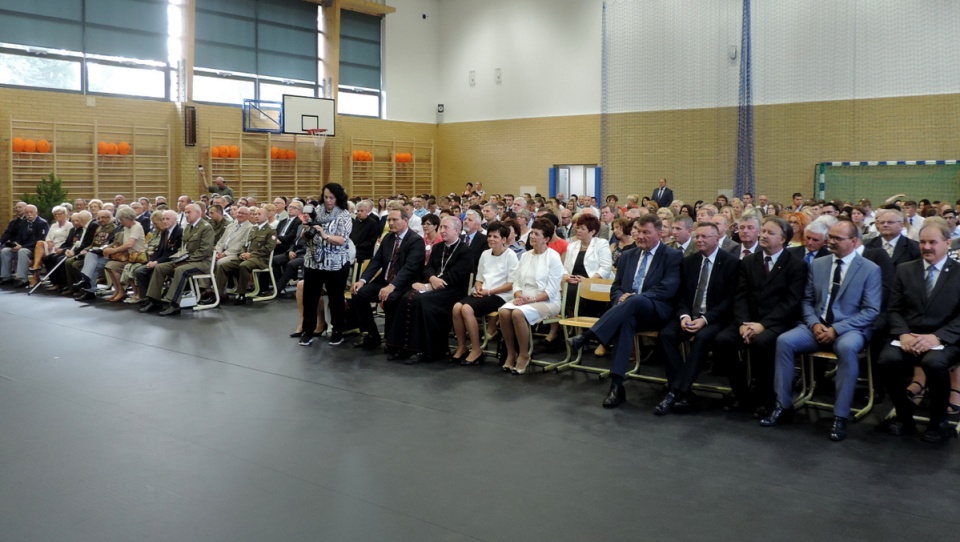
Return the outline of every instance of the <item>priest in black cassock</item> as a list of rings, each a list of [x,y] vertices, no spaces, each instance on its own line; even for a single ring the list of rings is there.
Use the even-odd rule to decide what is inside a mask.
[[[414,283],[410,292],[404,296],[390,329],[386,331],[386,343],[390,360],[403,360],[408,364],[437,360],[448,356],[448,335],[452,325],[452,308],[467,292],[469,277],[473,270],[473,259],[469,248],[460,237],[462,225],[458,218],[446,217],[440,223],[440,233],[442,244],[433,248],[428,264],[423,273],[423,281]]]

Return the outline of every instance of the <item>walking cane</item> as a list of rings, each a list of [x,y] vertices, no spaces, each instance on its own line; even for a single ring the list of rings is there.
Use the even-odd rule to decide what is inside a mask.
[[[42,281],[48,277],[66,261],[67,257],[63,257],[52,269],[51,268],[45,276],[36,282],[38,283],[32,287],[28,292],[28,296],[32,294],[42,283]]]

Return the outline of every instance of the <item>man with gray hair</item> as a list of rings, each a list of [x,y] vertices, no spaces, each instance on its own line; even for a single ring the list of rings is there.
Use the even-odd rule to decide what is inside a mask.
[[[147,289],[147,296],[144,306],[140,308],[141,313],[153,312],[161,308],[161,300],[169,305],[160,312],[160,316],[180,315],[180,301],[187,281],[191,275],[208,272],[211,268],[214,244],[214,231],[212,226],[202,219],[202,212],[197,204],[188,204],[184,210],[187,222],[183,232],[181,249],[167,262],[156,266]],[[171,284],[164,294],[163,285],[167,278],[171,278]]]
[[[372,258],[374,251],[382,229],[379,224],[379,220],[371,214],[374,205],[372,201],[368,199],[364,199],[359,202],[356,207],[357,214],[354,219],[350,239],[356,250],[356,259],[359,264]]]
[[[27,204],[24,208],[24,217],[17,225],[17,233],[9,238],[0,252],[0,285],[14,280],[11,269],[13,260],[16,259],[16,287],[21,288],[29,285],[29,271],[33,258],[33,252],[38,241],[44,241],[49,228],[47,221],[38,216],[37,206]]]
[[[479,213],[474,210],[468,210],[463,225],[463,233],[464,241],[470,250],[473,263],[473,272],[476,272],[482,252],[488,248],[486,235],[481,231],[482,219]]]
[[[807,225],[803,234],[804,246],[791,247],[786,249],[801,258],[809,265],[817,258],[830,255],[830,251],[826,246],[829,230],[831,226],[821,217]]]
[[[740,244],[733,246],[735,247],[729,251],[738,256],[741,260],[747,256],[756,253],[759,249],[758,242],[760,231],[760,221],[755,215],[745,215],[741,217],[738,226],[738,230],[740,238]]]
[[[865,248],[880,248],[886,251],[890,257],[895,268],[900,264],[921,258],[920,244],[902,234],[904,223],[904,215],[896,209],[882,209],[876,213],[877,217],[875,224],[880,235],[872,239],[865,244]]]

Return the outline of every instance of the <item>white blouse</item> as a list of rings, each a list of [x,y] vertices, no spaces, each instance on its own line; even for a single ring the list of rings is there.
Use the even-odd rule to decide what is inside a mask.
[[[584,265],[589,277],[599,273],[600,278],[606,279],[612,277],[612,255],[607,241],[595,236],[588,247],[584,256]],[[580,250],[581,242],[577,239],[570,242],[565,253],[564,269],[566,274],[571,274],[576,262]]]
[[[509,282],[514,273],[519,265],[519,261],[515,253],[509,249],[504,250],[500,256],[494,256],[492,249],[487,249],[481,255],[476,276],[476,280],[483,284],[484,289],[489,290],[499,287]],[[505,302],[509,302],[513,296],[512,291],[497,294],[503,298]]]
[[[62,227],[57,221],[52,221],[49,225],[48,233],[45,239],[47,241],[52,241],[55,248],[59,248],[66,240],[72,228],[71,222],[67,220]]]

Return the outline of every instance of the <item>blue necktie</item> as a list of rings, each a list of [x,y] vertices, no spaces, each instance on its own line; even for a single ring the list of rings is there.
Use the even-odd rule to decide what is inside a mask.
[[[644,279],[647,268],[650,253],[648,251],[644,251],[640,263],[638,272],[635,277],[633,287],[635,293],[640,293],[641,289]]]
[[[935,265],[931,265],[928,269],[926,280],[926,292],[928,297],[930,296],[935,286],[937,278],[937,269]]]
[[[805,257],[805,262],[808,264],[810,264],[814,258],[814,253],[812,252],[807,252],[807,254]]]

